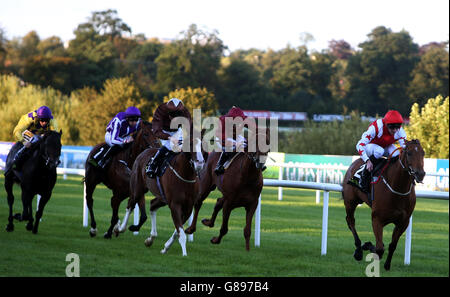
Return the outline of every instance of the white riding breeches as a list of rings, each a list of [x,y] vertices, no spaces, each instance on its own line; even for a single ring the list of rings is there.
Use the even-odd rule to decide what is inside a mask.
[[[397,147],[393,144],[390,145],[385,148],[382,147],[376,144],[370,143],[366,145],[366,149],[365,150],[368,157],[373,156],[377,159],[381,158],[382,156],[386,157],[390,155],[393,151],[397,149]],[[393,155],[392,157],[398,156],[400,151],[396,151]]]

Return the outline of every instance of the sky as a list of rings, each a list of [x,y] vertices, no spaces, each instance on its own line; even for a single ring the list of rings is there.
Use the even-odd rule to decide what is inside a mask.
[[[406,30],[419,45],[435,41],[449,41],[449,0],[340,0],[228,0],[224,1],[210,0],[75,0],[0,0],[0,26],[8,39],[22,37],[32,30],[36,31],[41,39],[56,35],[66,42],[74,38],[73,32],[79,24],[86,22],[93,12],[109,9],[117,10],[119,18],[132,29],[132,34],[144,33],[147,38],[156,37],[164,39],[176,39],[181,31],[187,30],[190,24],[196,24],[199,29],[209,32],[217,30],[218,36],[230,50],[257,48],[263,50],[271,49],[276,50],[284,48],[288,45],[294,47],[304,44],[300,37],[306,33],[312,34],[314,40],[306,44],[309,50],[320,51],[327,48],[331,40],[345,40],[356,50],[361,42],[367,41],[367,35],[376,27],[382,25],[396,32]]]

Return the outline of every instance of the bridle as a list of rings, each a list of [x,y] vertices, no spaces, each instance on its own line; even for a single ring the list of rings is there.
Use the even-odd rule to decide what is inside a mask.
[[[40,150],[43,150],[43,152],[41,155],[45,163],[45,167],[49,168],[56,168],[61,162],[59,158],[59,157],[55,160],[49,156],[47,149],[47,147],[45,144],[48,135],[45,135],[43,139],[40,140]]]

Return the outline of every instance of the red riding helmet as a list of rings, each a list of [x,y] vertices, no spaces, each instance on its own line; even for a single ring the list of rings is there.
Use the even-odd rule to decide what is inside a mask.
[[[384,123],[389,124],[401,124],[403,123],[403,119],[401,115],[398,111],[394,110],[389,110],[386,114],[383,119]]]

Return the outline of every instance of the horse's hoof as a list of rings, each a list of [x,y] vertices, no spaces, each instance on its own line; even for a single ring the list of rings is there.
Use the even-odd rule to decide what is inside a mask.
[[[140,227],[139,229],[138,225],[132,225],[129,227],[129,231],[134,232],[139,231]]]
[[[14,225],[12,224],[7,224],[6,228],[5,228],[7,232],[11,232],[14,231]]]
[[[167,252],[167,250],[165,248],[161,250],[160,253],[162,254],[166,254]]]
[[[33,234],[37,234],[38,232],[37,228],[36,231],[34,228],[32,231]]]
[[[369,250],[373,252],[374,252],[374,247],[372,243],[370,242],[365,242],[363,246],[362,245],[362,250],[366,250],[365,251]]]
[[[16,213],[13,217],[15,217],[13,218],[19,221],[22,221],[22,217],[20,213]]]
[[[92,228],[89,230],[89,234],[91,238],[96,236],[97,234],[97,229]]]
[[[389,262],[388,264],[387,261],[384,265],[385,270],[388,271],[389,271],[391,266]]]
[[[154,241],[154,237],[151,237],[147,238],[144,242],[145,246],[147,247],[151,247]]]
[[[210,227],[211,228],[215,225],[211,224],[211,220],[207,219],[203,219],[201,222],[206,226]]]
[[[32,231],[33,227],[32,223],[30,224],[29,222],[26,226],[26,230],[28,231]]]
[[[211,243],[214,244],[219,244],[220,243],[220,239],[219,241],[218,237],[214,237],[211,239]]]
[[[192,234],[196,231],[195,228],[189,227],[185,230],[186,235],[187,234]]]
[[[363,252],[361,248],[357,248],[359,249],[356,249],[353,256],[354,256],[355,260],[360,261],[362,260],[363,256]]]
[[[112,237],[112,233],[106,232],[105,232],[103,237],[106,239],[111,239]]]

